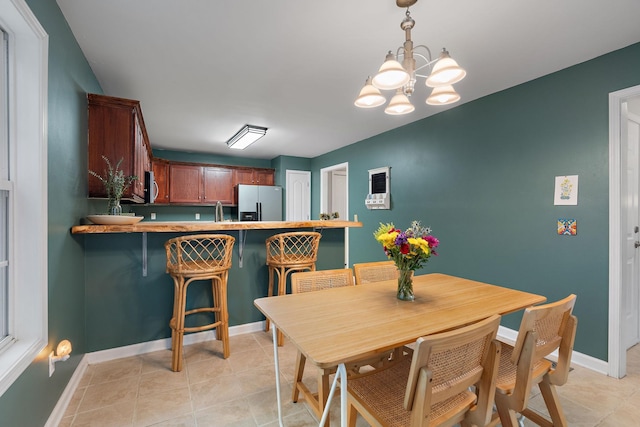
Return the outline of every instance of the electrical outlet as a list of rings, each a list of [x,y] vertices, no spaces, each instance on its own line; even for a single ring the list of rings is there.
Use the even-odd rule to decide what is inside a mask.
[[[151,220],[155,220],[156,218],[156,213],[150,213],[150,218]]]
[[[196,220],[200,220],[200,215],[199,213],[195,213],[195,218]]]
[[[48,357],[49,369],[49,376],[50,378],[53,374],[55,370],[55,362],[53,361],[54,353],[52,350]]]

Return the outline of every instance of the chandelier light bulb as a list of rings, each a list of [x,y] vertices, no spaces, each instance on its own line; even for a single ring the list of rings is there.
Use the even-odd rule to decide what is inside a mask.
[[[386,99],[380,92],[377,88],[372,85],[372,81],[371,77],[368,77],[365,84],[354,103],[357,107],[364,108],[371,108],[379,106],[385,103]]]
[[[411,103],[408,98],[404,93],[400,87],[396,93],[391,100],[389,104],[385,110],[385,113],[391,115],[401,115],[410,113],[414,111],[415,107]]]
[[[452,59],[444,48],[440,58],[435,64],[431,73],[426,80],[426,85],[429,87],[434,87],[446,85],[451,85],[460,81],[466,76],[466,71],[459,66],[456,61]]]
[[[372,84],[377,88],[383,90],[391,90],[399,88],[405,85],[410,80],[410,76],[402,66],[395,58],[395,57],[391,51],[389,51],[384,62],[377,73],[372,80]]]
[[[426,103],[430,105],[443,105],[450,104],[456,102],[460,99],[460,96],[451,85],[446,85],[434,88],[430,96],[427,98]]]

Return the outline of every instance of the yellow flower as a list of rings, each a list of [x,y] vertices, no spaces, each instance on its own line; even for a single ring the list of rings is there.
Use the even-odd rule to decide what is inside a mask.
[[[429,255],[430,253],[430,249],[427,241],[421,238],[408,238],[408,241],[412,248],[415,247],[419,248],[425,255]]]

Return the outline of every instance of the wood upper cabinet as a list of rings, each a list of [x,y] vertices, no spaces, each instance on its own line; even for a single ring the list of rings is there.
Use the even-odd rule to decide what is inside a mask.
[[[102,156],[107,157],[114,168],[121,158],[120,168],[126,176],[134,175],[138,177],[123,195],[123,199],[139,203],[144,203],[144,179],[145,171],[151,171],[152,153],[141,110],[140,103],[137,101],[94,94],[88,94],[88,168],[103,176],[107,168]],[[104,186],[100,180],[87,173],[89,197],[106,197]]]
[[[233,166],[180,162],[176,162],[160,159],[153,159],[153,166],[154,174],[158,190],[158,195],[155,203],[164,203],[190,205],[202,204],[207,205],[215,205],[219,201],[224,205],[237,205],[235,190],[237,184],[248,184],[273,185],[276,170],[264,168],[258,169]]]
[[[235,185],[240,184],[265,185],[274,185],[275,181],[275,172],[273,169],[253,168],[235,168]]]
[[[210,167],[203,167],[203,198],[202,202],[206,204],[215,204],[219,201],[223,204],[228,205],[233,204],[234,197],[234,173],[233,169],[228,168]]]
[[[235,185],[240,184],[254,184],[253,170],[251,169],[236,169],[235,172],[235,178],[234,183]]]
[[[157,191],[155,202],[160,204],[169,203],[169,164],[166,160],[158,159],[154,159],[152,162],[153,174],[154,172],[155,187],[154,191]]]
[[[169,169],[169,203],[195,204],[202,203],[202,167],[194,165],[170,164]]]

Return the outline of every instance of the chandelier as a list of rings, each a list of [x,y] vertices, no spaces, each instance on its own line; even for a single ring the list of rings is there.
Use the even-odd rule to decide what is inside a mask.
[[[424,45],[414,46],[411,37],[411,30],[416,23],[410,16],[409,7],[415,4],[418,0],[396,0],[397,7],[406,8],[406,15],[400,26],[405,32],[405,43],[397,49],[396,55],[389,51],[377,74],[373,78],[368,77],[354,104],[358,107],[365,108],[373,108],[386,103],[386,99],[379,90],[396,90],[384,112],[391,115],[401,115],[415,111],[415,107],[408,98],[413,94],[417,77],[425,78],[426,87],[434,88],[425,102],[430,105],[444,105],[456,102],[460,99],[460,95],[456,92],[452,85],[463,79],[467,73],[449,55],[448,51],[443,48],[438,58],[433,61],[430,49]],[[427,75],[419,74],[422,70],[431,72]],[[416,58],[420,61],[421,65],[417,67]],[[424,50],[425,54],[419,53],[419,49]]]

